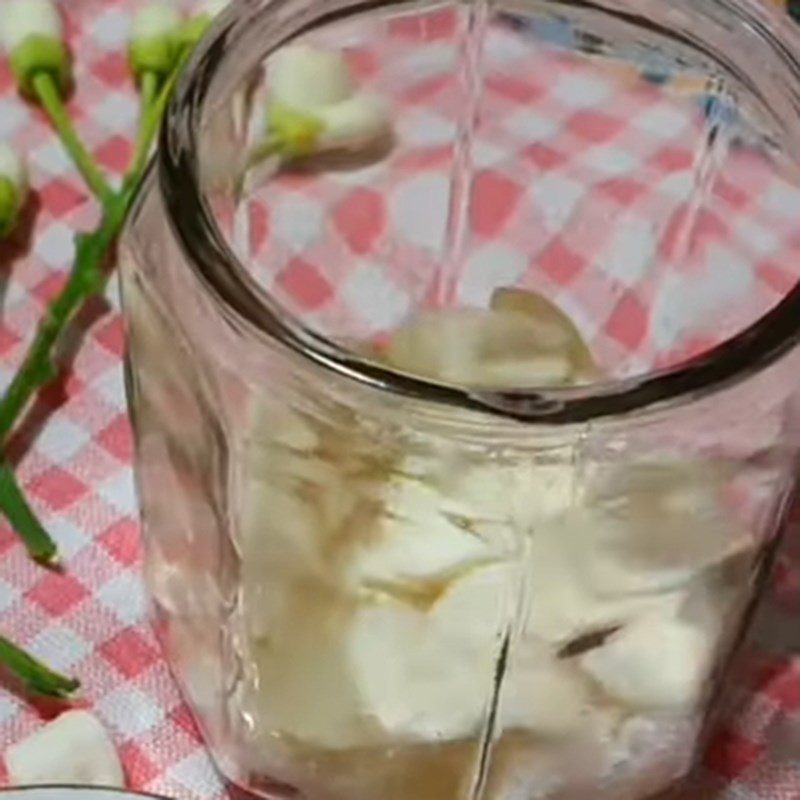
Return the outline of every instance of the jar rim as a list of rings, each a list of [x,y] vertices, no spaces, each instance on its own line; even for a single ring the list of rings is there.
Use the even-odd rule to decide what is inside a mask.
[[[676,366],[610,382],[570,388],[481,390],[455,386],[397,372],[349,351],[302,325],[297,319],[266,297],[224,239],[201,188],[197,134],[213,78],[227,57],[239,7],[252,9],[257,3],[235,3],[221,14],[209,35],[196,50],[176,89],[163,120],[155,169],[168,220],[188,263],[224,311],[324,369],[380,391],[450,407],[542,425],[575,424],[674,407],[715,394],[765,370],[800,343],[800,282],[761,318],[716,346]],[[787,31],[788,26],[766,26],[764,14],[779,15],[778,9],[756,8],[752,0],[713,0],[716,5],[729,7],[743,17],[742,22],[768,42],[800,84],[800,63],[791,53],[800,51],[800,36]],[[416,5],[414,0],[350,0],[345,15],[392,5]],[[309,29],[340,15],[320,9],[307,24]],[[571,0],[572,4],[598,8],[600,0]],[[635,22],[637,18],[617,9],[618,16]]]

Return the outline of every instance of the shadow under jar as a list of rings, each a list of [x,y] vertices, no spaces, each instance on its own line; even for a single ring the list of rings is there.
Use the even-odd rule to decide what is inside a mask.
[[[130,344],[127,372],[144,526],[146,576],[166,652],[222,771],[235,782],[266,797],[318,800],[640,800],[679,785],[699,749],[729,663],[780,537],[798,453],[800,198],[798,91],[800,38],[773,8],[741,0],[443,3],[251,0],[232,4],[199,48],[168,111],[157,159],[139,199],[122,247],[124,305]],[[345,64],[349,89],[382,98],[391,125],[379,142],[289,157],[256,157],[275,110],[276,58],[300,42]]]

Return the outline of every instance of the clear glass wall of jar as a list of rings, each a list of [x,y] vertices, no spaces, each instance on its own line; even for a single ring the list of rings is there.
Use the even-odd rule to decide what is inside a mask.
[[[642,800],[679,783],[698,751],[729,661],[778,544],[797,465],[800,356],[800,241],[794,231],[800,199],[798,92],[800,38],[771,8],[740,0],[450,3],[248,0],[226,11],[194,59],[167,116],[158,157],[140,197],[121,252],[130,349],[127,372],[143,513],[147,579],[166,652],[224,774],[265,796],[336,800],[454,800],[459,799]],[[370,92],[388,106],[390,130],[378,140],[265,160],[256,158],[273,92],[274,59],[301,40],[331,55],[330,69],[306,74],[302,91]],[[575,362],[538,344],[543,313]]]

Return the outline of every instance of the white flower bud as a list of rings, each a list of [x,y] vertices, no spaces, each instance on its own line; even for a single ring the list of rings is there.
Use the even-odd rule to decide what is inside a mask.
[[[9,55],[31,36],[41,37],[58,41],[63,40],[63,29],[62,20],[56,5],[49,0],[4,0],[2,12],[0,16],[0,44]]]
[[[350,99],[356,91],[356,83],[353,75],[341,53],[317,49],[307,45],[292,45],[276,53],[270,66],[269,78],[272,99],[298,111],[309,112]]]
[[[292,45],[275,54],[270,70],[271,105],[269,110],[268,129],[285,155],[296,157],[322,151],[360,149],[388,134],[391,129],[391,121],[387,105],[378,97],[358,91],[355,78],[341,53],[317,49],[307,45]]]
[[[62,20],[56,5],[48,0],[4,0],[0,16],[0,44],[7,54],[13,74],[21,91],[29,95],[34,96],[33,84],[37,75],[48,74],[53,78],[60,92],[65,93],[71,81],[70,58],[63,36]]]
[[[359,148],[381,138],[390,132],[391,127],[387,104],[377,96],[365,94],[358,94],[342,102],[319,109],[317,115],[324,125],[324,130],[319,139],[318,145],[319,149],[352,149]]]
[[[182,33],[182,19],[175,5],[169,0],[156,0],[139,8],[133,17],[131,41],[129,51],[129,60],[133,71],[138,76],[148,72],[164,77],[170,73],[178,59],[180,47],[180,37]]]
[[[181,17],[175,5],[168,0],[158,0],[157,2],[148,3],[137,10],[133,18],[131,39],[135,41],[149,41],[173,36],[178,30],[181,24]]]

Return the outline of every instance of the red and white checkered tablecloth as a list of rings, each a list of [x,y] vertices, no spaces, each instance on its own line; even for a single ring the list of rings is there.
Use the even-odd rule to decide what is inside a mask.
[[[124,399],[121,360],[124,344],[116,288],[111,286],[105,304],[97,303],[83,321],[85,334],[71,342],[75,356],[67,373],[44,393],[15,438],[12,450],[25,484],[47,525],[57,539],[65,561],[63,574],[48,573],[31,563],[9,527],[0,525],[0,629],[61,670],[78,675],[83,683],[83,701],[103,719],[119,744],[131,787],[181,798],[217,798],[226,795],[172,680],[150,627],[139,571],[139,530],[131,464],[132,446]],[[699,784],[691,798],[782,800],[800,797],[800,663],[793,654],[800,651],[800,539],[798,535],[778,567],[774,596],[762,610],[752,638],[750,664],[737,687],[739,710],[714,737]],[[0,62],[0,138],[9,138],[28,152],[36,195],[30,211],[29,246],[3,245],[0,251],[0,384],[8,381],[47,302],[59,288],[73,256],[72,233],[92,224],[98,214],[40,112],[16,97],[7,64]],[[137,0],[70,0],[65,3],[76,64],[77,91],[70,104],[74,120],[104,167],[118,177],[128,163],[138,107],[124,57],[130,13]],[[593,114],[577,105],[568,110],[570,135],[614,149],[620,159],[636,143],[623,124],[612,125],[611,113]],[[0,695],[0,742],[4,747],[30,733],[53,708],[38,709],[4,691]],[[483,235],[499,229],[513,175],[506,181],[496,169],[482,186],[491,212],[484,220]],[[624,207],[640,197],[636,186],[608,175],[604,195]],[[680,151],[664,146],[648,163],[652,174],[680,168]],[[763,279],[779,292],[786,280],[779,258],[764,260]],[[722,186],[729,208],[747,208],[749,187]],[[553,280],[563,281],[572,260],[552,252]],[[538,166],[552,166],[559,154],[542,146],[529,154]],[[421,142],[420,171],[437,159],[437,144]],[[501,92],[509,101],[527,102],[523,85],[510,83]],[[416,136],[423,132],[425,90],[415,101]],[[750,229],[753,248],[772,243],[768,231]],[[532,129],[545,122],[532,111],[517,122]],[[351,217],[345,213],[342,236],[368,236],[347,228]],[[570,182],[563,175],[546,185],[553,190]],[[561,83],[572,99],[582,86]],[[313,291],[315,284],[301,281],[297,294]],[[652,126],[669,124],[654,114]],[[353,291],[371,292],[369,283]],[[791,221],[783,207],[784,226]],[[435,85],[426,96],[436,98]]]
[[[222,796],[222,787],[177,690],[148,621],[139,568],[141,552],[132,469],[132,440],[126,414],[122,371],[123,333],[116,285],[111,287],[105,305],[98,303],[85,320],[88,332],[83,341],[73,341],[78,354],[67,374],[45,392],[16,437],[13,447],[25,484],[47,526],[57,540],[65,561],[63,574],[48,573],[32,564],[6,524],[0,532],[0,629],[59,669],[81,677],[84,701],[106,722],[119,746],[131,787],[176,797],[207,798]],[[0,253],[2,320],[0,324],[0,382],[8,381],[48,301],[58,289],[73,258],[73,232],[93,226],[98,213],[40,111],[17,98],[6,61],[0,60],[0,138],[9,139],[28,154],[35,199],[29,249],[4,246]],[[69,106],[77,126],[104,168],[119,177],[129,162],[138,113],[137,97],[129,78],[126,51],[131,11],[137,0],[69,0],[63,3],[75,63],[76,93]],[[0,742],[4,747],[31,732],[40,723],[37,709],[4,691],[0,695]]]

